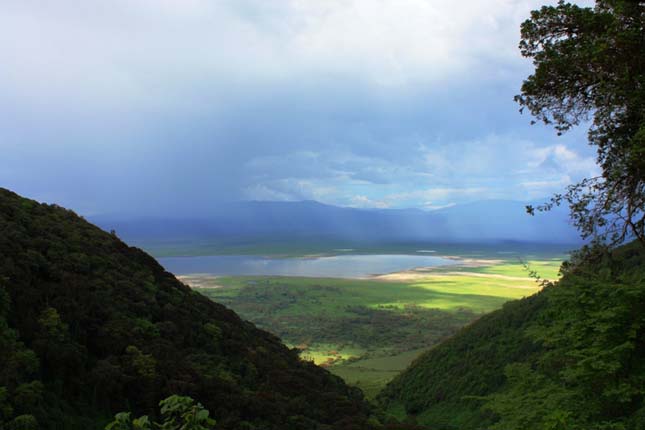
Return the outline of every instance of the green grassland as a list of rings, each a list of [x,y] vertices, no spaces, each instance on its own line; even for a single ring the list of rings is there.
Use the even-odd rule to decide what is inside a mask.
[[[155,240],[135,240],[131,243],[156,257],[193,256],[226,255],[258,255],[289,258],[307,256],[324,256],[342,254],[414,254],[421,250],[432,250],[438,255],[450,255],[475,258],[497,258],[512,259],[518,256],[533,257],[540,259],[549,258],[566,253],[577,247],[576,245],[544,244],[513,242],[503,244],[495,243],[442,243],[418,241],[380,243],[367,241],[359,243],[327,238],[289,239],[255,237],[246,241],[229,242],[212,239],[169,240],[165,241]]]
[[[472,268],[464,268],[459,270],[476,273],[493,274],[516,277],[527,277],[530,271],[535,271],[540,278],[552,280],[557,279],[560,265],[563,260],[563,256],[549,258],[533,259],[526,261],[519,259],[512,261],[505,261],[500,263],[487,266]]]
[[[446,266],[420,272],[405,272],[378,278],[351,279],[289,277],[215,277],[195,276],[182,279],[203,294],[232,308],[244,318],[277,335],[290,346],[301,350],[301,357],[325,366],[348,382],[360,387],[371,399],[390,380],[409,365],[418,355],[484,314],[501,307],[505,302],[530,295],[539,290],[539,284],[529,276],[529,270],[536,271],[541,278],[555,279],[562,257],[549,256],[524,262],[518,259],[479,261],[478,266]]]

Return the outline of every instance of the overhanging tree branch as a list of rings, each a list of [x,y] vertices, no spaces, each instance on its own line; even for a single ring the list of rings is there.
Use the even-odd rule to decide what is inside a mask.
[[[621,0],[597,0],[594,8],[582,8],[560,0],[556,6],[545,6],[531,13],[531,18],[522,24],[520,47],[522,55],[533,60],[535,71],[523,82],[521,94],[514,97],[522,112],[525,108],[539,121],[553,126],[559,135],[590,118],[594,118],[588,133],[588,142],[597,148],[597,162],[603,172],[600,176],[583,180],[568,187],[564,193],[554,195],[551,200],[537,207],[527,206],[527,212],[546,211],[564,203],[568,204],[573,222],[584,238],[590,238],[611,245],[616,245],[630,239],[637,239],[645,246],[645,1]]]

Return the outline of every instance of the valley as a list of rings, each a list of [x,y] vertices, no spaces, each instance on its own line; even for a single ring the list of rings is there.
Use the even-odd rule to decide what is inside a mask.
[[[158,404],[181,401],[205,419],[209,410],[220,430],[259,429],[441,429],[448,430],[573,428],[638,430],[643,428],[643,320],[645,254],[637,242],[611,250],[587,247],[572,253],[519,252],[504,244],[486,251],[464,248],[462,253],[432,253],[434,258],[444,258],[451,264],[408,268],[393,273],[347,278],[254,275],[186,274],[177,279],[148,254],[99,229],[61,206],[40,204],[0,188],[0,273],[0,363],[3,369],[0,402],[4,414],[0,428],[88,429],[137,428],[130,415],[154,414]],[[561,260],[562,277],[556,282],[540,283],[535,281],[558,278]],[[290,259],[273,255],[270,259],[287,265]],[[298,258],[306,262],[322,258],[309,255]]]
[[[277,335],[289,346],[298,349],[302,358],[323,366],[349,383],[358,387],[371,399],[393,378],[407,367],[420,354],[453,334],[482,315],[502,307],[505,302],[531,295],[541,288],[529,274],[530,269],[543,279],[557,279],[559,266],[565,257],[563,250],[525,254],[499,247],[484,252],[465,248],[457,255],[451,255],[446,264],[432,267],[417,267],[392,273],[351,278],[284,276],[225,276],[209,274],[182,275],[178,278],[212,300],[224,304],[259,327]]]

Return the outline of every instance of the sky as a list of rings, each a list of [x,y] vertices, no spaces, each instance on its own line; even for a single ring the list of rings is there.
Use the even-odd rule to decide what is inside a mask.
[[[4,0],[0,2],[0,185],[37,200],[60,204],[85,215],[112,213],[175,215],[213,212],[221,201],[250,200],[314,200],[335,205],[371,208],[438,208],[485,199],[536,200],[562,190],[568,184],[597,173],[594,149],[587,145],[584,126],[560,137],[550,128],[530,124],[531,116],[520,114],[513,98],[533,67],[517,50],[520,23],[545,0],[144,0]]]

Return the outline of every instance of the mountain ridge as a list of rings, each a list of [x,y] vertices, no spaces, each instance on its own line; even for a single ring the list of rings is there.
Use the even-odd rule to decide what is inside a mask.
[[[578,233],[568,221],[568,212],[563,208],[557,208],[548,216],[530,216],[526,214],[524,202],[501,200],[475,202],[429,211],[417,209],[367,209],[332,206],[313,201],[291,202],[276,202],[256,201],[222,205],[220,211],[208,217],[202,216],[180,219],[152,217],[146,218],[131,218],[124,216],[95,216],[89,218],[106,230],[115,230],[127,240],[143,244],[147,241],[200,240],[217,240],[227,243],[243,242],[253,239],[269,242],[273,240],[321,240],[363,243],[389,243],[405,241],[470,242],[512,241],[567,244],[581,244]]]
[[[69,210],[53,205],[41,204],[0,188],[0,428],[18,428],[25,419],[44,429],[101,429],[114,413],[124,410],[154,415],[159,401],[171,394],[190,395],[209,409],[221,429],[263,428],[270,429],[295,429],[370,428],[371,411],[358,389],[348,387],[341,379],[309,362],[300,359],[297,352],[286,347],[274,336],[241,319],[232,311],[193,291],[161,267],[151,256],[90,224]]]

